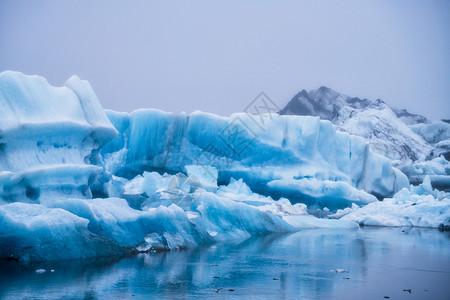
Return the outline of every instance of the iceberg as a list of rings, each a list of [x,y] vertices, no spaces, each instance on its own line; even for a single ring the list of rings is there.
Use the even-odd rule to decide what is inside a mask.
[[[102,163],[112,175],[130,179],[146,171],[153,171],[173,173],[183,172],[187,174],[184,166],[195,165],[210,166],[217,170],[217,180],[220,185],[229,183],[232,178],[241,178],[257,193],[277,198],[292,196],[292,189],[282,190],[281,186],[292,185],[293,180],[299,180],[298,185],[309,185],[312,192],[308,194],[308,189],[304,190],[305,197],[295,197],[295,203],[304,201],[310,204],[311,199],[326,198],[330,195],[315,188],[318,182],[338,182],[342,200],[339,205],[348,206],[355,202],[366,203],[374,200],[368,193],[380,198],[391,196],[410,183],[405,175],[390,165],[390,160],[371,151],[367,143],[361,138],[337,131],[330,121],[322,121],[317,117],[266,115],[261,115],[264,125],[256,123],[252,115],[243,113],[233,115],[227,118],[199,112],[189,115],[182,113],[177,115],[152,109],[141,109],[129,114],[107,111],[108,116],[120,134],[101,150]],[[345,195],[353,196],[346,199]]]
[[[410,113],[404,109],[398,109],[390,107],[380,99],[373,101],[356,97],[350,97],[339,93],[329,88],[323,86],[316,90],[312,90],[308,92],[304,90],[294,96],[290,102],[279,113],[283,115],[305,115],[318,116],[322,119],[330,120],[339,130],[365,138],[367,142],[371,145],[371,149],[375,152],[391,159],[402,160],[410,159],[415,160],[431,151],[432,147],[417,134],[412,131],[407,125],[411,125],[416,124],[420,127],[426,124],[417,124],[419,123],[428,123],[428,120],[423,116]]]
[[[409,126],[413,131],[419,135],[426,141],[432,144],[435,144],[441,141],[448,140],[450,139],[450,124],[446,122],[440,121],[435,121],[431,123],[416,124]]]
[[[407,176],[392,166],[390,160],[372,152],[362,138],[337,131],[332,123],[314,117],[238,114],[226,118],[200,112],[175,114],[149,109],[125,113],[103,110],[89,83],[73,76],[61,87],[52,87],[44,78],[8,71],[0,74],[0,257],[23,260],[47,260],[90,257],[151,251],[184,249],[218,241],[241,240],[257,234],[286,233],[308,228],[357,228],[364,218],[355,215],[387,202],[379,202],[377,198],[391,197],[398,202],[409,185]],[[415,226],[427,225],[433,217],[446,226],[448,199],[425,183],[421,187],[410,188],[411,199],[417,199],[417,208],[429,207],[430,216],[410,223]],[[341,218],[319,218],[311,214],[318,210],[344,215],[341,211],[350,212]],[[413,211],[418,217],[424,210]],[[410,213],[402,210],[398,214]]]
[[[123,254],[124,252],[120,246],[113,242],[92,234],[88,227],[89,221],[73,214],[63,209],[53,208],[48,208],[42,205],[17,202],[0,206],[0,258],[12,258],[19,259],[23,261],[36,260],[52,260],[91,257]]]
[[[331,218],[339,218],[342,220],[356,222],[361,225],[380,226],[411,227],[425,227],[438,228],[442,230],[446,230],[450,229],[450,194],[437,190],[432,188],[430,178],[426,176],[423,183],[416,187],[411,185],[410,189],[404,188],[393,196],[393,198],[387,198],[382,201],[371,203],[361,208],[355,205],[351,208],[347,208],[343,210],[338,210],[336,214],[328,216]]]
[[[281,180],[274,180],[268,183],[267,186],[270,191],[276,191],[280,194],[283,193],[290,199],[296,199],[301,198],[311,206],[318,204],[319,207],[323,208],[325,207],[334,210],[348,206],[348,203],[360,205],[365,205],[369,203],[378,201],[376,197],[362,190],[357,189],[345,182],[338,182],[326,180],[320,181],[316,179],[301,178],[303,179]]]
[[[443,190],[447,190],[450,189],[450,162],[446,160],[444,156],[440,156],[431,160],[427,160],[422,156],[421,158],[403,169],[408,176],[412,184],[418,184],[424,180],[428,177],[433,187]]]
[[[74,76],[69,79],[63,87],[51,87],[44,78],[37,76],[27,76],[18,72],[7,71],[0,74],[0,183],[2,199],[8,202],[23,201],[33,202],[51,198],[57,195],[69,195],[83,198],[90,194],[89,186],[102,171],[103,167],[92,164],[99,158],[98,150],[118,134],[107,117],[89,83]]]

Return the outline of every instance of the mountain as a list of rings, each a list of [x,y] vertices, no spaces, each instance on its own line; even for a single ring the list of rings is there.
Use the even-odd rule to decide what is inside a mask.
[[[408,125],[411,125],[425,123],[429,123],[429,120],[425,117],[424,116],[410,113],[405,109],[391,108],[398,118],[403,122]]]
[[[323,86],[318,89],[309,91],[303,90],[294,96],[291,100],[280,112],[281,115],[303,115],[318,116],[322,119],[329,120],[334,120],[337,116],[338,112],[342,107],[347,106],[354,108],[363,108],[370,104],[370,101],[366,99],[353,98],[340,94],[329,88]]]
[[[293,97],[289,102],[279,113],[282,115],[303,115],[318,116],[322,119],[333,121],[337,116],[338,112],[342,107],[347,106],[356,109],[362,109],[367,107],[372,101],[355,97],[350,97],[339,93],[325,86],[321,86],[320,88],[308,92],[304,89]],[[407,125],[410,125],[429,122],[427,118],[421,115],[409,113],[406,109],[401,109],[389,107],[399,119]]]
[[[380,99],[373,101],[356,97],[350,97],[339,93],[329,88],[323,86],[318,89],[309,91],[303,90],[294,96],[284,108],[279,113],[282,115],[305,115],[318,116],[322,119],[329,120],[341,130],[356,135],[363,137],[371,144],[372,150],[393,160],[411,160],[415,161],[423,155],[427,155],[434,149],[422,137],[409,128],[409,125],[428,122],[427,118],[423,116],[410,113],[404,109],[394,109],[390,107]]]
[[[415,133],[404,123],[395,114],[382,100],[376,100],[363,109],[355,109],[345,106],[339,111],[338,117],[334,120],[334,124],[340,129],[348,133],[364,137],[370,144],[373,151],[395,160],[405,160],[410,159],[414,161],[429,154],[433,149],[423,138]]]

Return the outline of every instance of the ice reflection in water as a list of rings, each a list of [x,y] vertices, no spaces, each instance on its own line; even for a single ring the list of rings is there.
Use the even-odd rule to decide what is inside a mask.
[[[0,298],[10,299],[27,298],[74,298],[83,299],[110,298],[147,299],[152,297],[167,298],[255,297],[271,299],[275,298],[338,299],[383,299],[383,297],[417,299],[425,298],[446,299],[450,293],[450,234],[428,229],[374,228],[363,228],[358,230],[306,230],[288,235],[273,235],[257,237],[238,243],[216,244],[208,247],[184,251],[153,254],[145,254],[119,259],[110,258],[42,263],[19,267],[16,263],[3,263],[0,274]],[[40,275],[33,271],[42,267],[48,271]],[[343,273],[331,270],[344,269]]]

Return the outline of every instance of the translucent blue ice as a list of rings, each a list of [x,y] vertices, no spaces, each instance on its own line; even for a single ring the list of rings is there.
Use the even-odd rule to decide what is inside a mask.
[[[0,258],[11,257],[23,260],[45,260],[120,254],[132,252],[195,247],[201,244],[232,239],[244,239],[255,234],[290,232],[305,228],[358,228],[359,215],[345,220],[318,218],[309,214],[309,209],[327,207],[327,211],[376,204],[377,198],[392,196],[396,204],[409,193],[414,197],[427,197],[424,209],[430,214],[427,220],[437,214],[442,220],[448,213],[439,209],[449,201],[443,193],[438,200],[427,181],[418,189],[401,190],[410,185],[405,175],[393,167],[388,159],[373,153],[362,139],[337,131],[330,122],[311,117],[235,114],[228,118],[200,112],[177,115],[156,110],[138,110],[129,114],[103,110],[89,83],[73,76],[61,87],[53,87],[42,77],[7,71],[0,74]],[[429,223],[415,222],[420,226]]]

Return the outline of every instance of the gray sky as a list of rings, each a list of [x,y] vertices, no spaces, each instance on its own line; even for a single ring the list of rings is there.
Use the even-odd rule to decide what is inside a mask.
[[[145,107],[151,107],[173,112],[201,110],[226,115],[243,110],[259,92],[264,91],[282,108],[296,92],[304,88],[308,90],[324,85],[344,94],[372,99],[381,98],[392,106],[407,108],[410,112],[422,114],[432,119],[450,118],[450,1],[413,1],[409,0],[385,1],[175,1],[72,1],[32,1],[0,0],[0,71],[10,69],[45,76],[52,85],[62,85],[73,73],[90,81],[104,107],[124,111]]]

